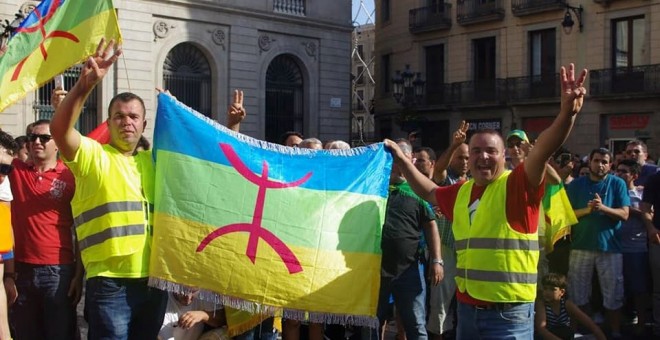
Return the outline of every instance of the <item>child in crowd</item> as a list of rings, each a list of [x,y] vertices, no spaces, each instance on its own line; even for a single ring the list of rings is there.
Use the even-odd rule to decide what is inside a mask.
[[[185,293],[168,293],[168,302],[163,324],[158,337],[159,340],[198,340],[203,333],[205,324],[214,328],[227,325],[223,307],[216,309],[212,303],[208,303],[197,298],[199,291],[196,289],[191,289]]]
[[[605,335],[595,322],[572,302],[565,298],[567,282],[564,275],[553,273],[549,273],[542,278],[542,296],[537,299],[535,306],[535,338],[547,340],[568,339],[573,339],[578,322],[590,330],[597,339],[602,340],[606,339]]]

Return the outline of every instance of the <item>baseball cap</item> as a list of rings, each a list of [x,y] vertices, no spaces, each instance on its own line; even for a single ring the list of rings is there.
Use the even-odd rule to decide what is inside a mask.
[[[526,133],[522,130],[516,129],[517,130],[512,130],[507,136],[506,140],[508,141],[511,137],[516,137],[527,143],[529,143],[529,140]]]

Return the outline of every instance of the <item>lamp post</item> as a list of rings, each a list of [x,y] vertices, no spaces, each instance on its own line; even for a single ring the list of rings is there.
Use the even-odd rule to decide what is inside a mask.
[[[405,69],[403,72],[399,70],[395,71],[395,75],[392,79],[393,89],[393,96],[398,103],[405,107],[409,107],[414,106],[420,103],[424,96],[426,82],[421,77],[421,72],[412,72],[408,63]]]
[[[577,7],[570,6],[567,2],[566,5],[566,11],[563,19],[561,23],[565,34],[570,34],[574,25],[574,22],[572,17],[571,12],[572,11],[576,18],[578,22],[579,26],[579,31],[581,32],[583,31],[582,16],[583,8],[581,5]]]
[[[425,85],[426,81],[422,79],[421,72],[414,72],[410,69],[410,65],[406,64],[404,71],[396,70],[392,79],[393,91],[392,91],[394,99],[404,108],[399,117],[398,122],[402,130],[409,132],[417,128],[417,124],[420,120],[415,111],[415,107],[421,103],[424,97],[425,91]]]

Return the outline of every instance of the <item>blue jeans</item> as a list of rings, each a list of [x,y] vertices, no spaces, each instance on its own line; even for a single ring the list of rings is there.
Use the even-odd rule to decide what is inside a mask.
[[[88,339],[111,339],[115,340],[136,339],[156,339],[162,325],[167,304],[167,293],[158,289],[148,287],[146,278],[135,279],[119,278],[94,277],[87,280],[85,300],[86,317],[89,324]]]
[[[405,331],[407,340],[427,339],[426,322],[426,309],[425,305],[426,295],[426,286],[422,264],[414,263],[396,278],[387,278],[381,277],[381,281],[377,314],[381,326],[386,321],[391,314],[389,301],[390,293],[393,297],[395,306],[402,321]],[[378,335],[379,331],[370,331],[372,339],[376,339]]]
[[[16,286],[19,294],[16,303],[10,308],[10,323],[15,333],[13,339],[74,339],[76,328],[76,311],[72,301],[67,295],[75,269],[75,264],[57,265],[34,265],[16,262],[15,269],[17,275]]]
[[[265,320],[260,324],[256,326],[248,331],[232,338],[235,340],[276,340],[278,333],[274,330],[273,325],[274,318],[271,317]]]
[[[481,309],[471,305],[459,302],[457,309],[457,316],[458,322],[456,339],[474,340],[479,339],[485,340],[490,339],[497,340],[514,339],[518,340],[523,339],[528,339],[532,340],[534,336],[534,303],[521,303],[501,308]]]

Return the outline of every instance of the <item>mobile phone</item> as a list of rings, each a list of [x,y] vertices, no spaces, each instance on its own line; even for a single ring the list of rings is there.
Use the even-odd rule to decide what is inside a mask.
[[[57,87],[61,87],[62,90],[64,90],[64,79],[63,74],[58,74],[53,78],[56,89]]]

